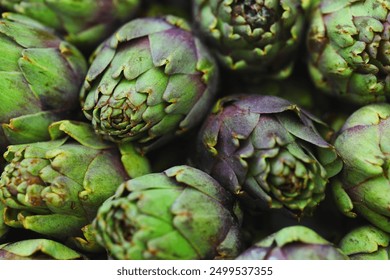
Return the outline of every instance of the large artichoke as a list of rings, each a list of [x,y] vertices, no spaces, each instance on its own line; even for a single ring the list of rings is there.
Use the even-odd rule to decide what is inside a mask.
[[[237,258],[239,260],[344,260],[348,258],[341,250],[309,228],[302,226],[289,226],[291,227],[286,227],[272,234],[258,242],[240,254]]]
[[[85,59],[75,47],[57,37],[51,30],[37,22],[21,15],[5,13],[0,21],[0,153],[4,152],[7,145],[33,142],[50,139],[47,128],[51,122],[64,118],[72,110],[79,108],[78,94],[87,68]]]
[[[254,209],[283,208],[296,215],[311,214],[316,207],[323,199],[328,179],[339,171],[341,166],[333,147],[322,138],[316,128],[323,126],[323,123],[307,112],[291,102],[277,97],[256,95],[245,95],[229,96],[219,100],[200,131],[194,163],[197,167],[205,171],[217,180],[232,193],[244,201],[243,205]]]
[[[71,238],[82,237],[82,231],[95,217],[98,208],[107,198],[111,196],[122,182],[128,179],[148,172],[146,160],[142,158],[127,146],[122,146],[119,152],[116,146],[103,141],[96,137],[92,128],[89,124],[79,122],[61,121],[52,124],[48,129],[52,138],[51,141],[9,146],[4,156],[8,163],[1,176],[0,183],[0,201],[5,205],[4,214],[4,221],[9,227],[24,228],[39,233],[57,238]],[[88,237],[88,232],[84,236]]]
[[[216,89],[217,77],[217,69],[214,61],[202,44],[192,33],[185,21],[176,17],[168,16],[164,18],[139,18],[128,23],[122,27],[99,47],[92,58],[92,64],[87,75],[81,94],[82,105],[86,117],[91,120],[96,132],[107,139],[117,142],[135,141],[141,144],[145,149],[154,147],[166,141],[175,135],[183,133],[198,124],[209,109]]]
[[[308,34],[307,42],[309,57],[309,68],[312,79],[318,88],[327,93],[339,96],[357,104],[363,104],[375,102],[382,102],[390,97],[390,0],[346,0],[342,1],[328,0],[319,1],[311,16],[311,22]]]
[[[220,61],[226,68],[236,72],[256,73],[263,75],[271,75],[281,77],[286,77],[291,73],[297,50],[304,36],[305,26],[305,12],[309,5],[310,1],[294,0],[202,0],[193,0],[193,7],[194,19],[200,32],[215,52]]]
[[[383,230],[390,233],[390,168],[390,104],[383,103],[366,105],[354,112],[347,120],[340,131],[337,134],[334,144],[344,162],[344,167],[341,173],[333,183],[332,188],[334,192],[338,206],[348,217],[354,217],[359,214],[378,227]]]
[[[109,256],[115,259],[195,259],[234,258],[242,247],[239,228],[239,218],[235,214],[235,206],[232,197],[212,178],[203,172],[188,166],[177,166],[160,173],[153,173],[130,180],[121,185],[114,197],[106,201],[100,208],[93,224],[96,229],[98,242],[107,249]]]
[[[7,9],[30,17],[56,30],[68,41],[79,47],[80,49],[87,50],[94,48],[117,28],[119,24],[131,18],[135,13],[140,3],[140,0],[123,0],[119,1],[113,0],[22,0],[0,0],[0,5]]]

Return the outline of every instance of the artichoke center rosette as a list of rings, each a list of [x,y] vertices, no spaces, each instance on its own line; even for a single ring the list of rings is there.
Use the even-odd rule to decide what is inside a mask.
[[[97,49],[91,59],[92,63],[85,80],[84,86],[81,91],[81,100],[84,114],[92,123],[96,132],[106,139],[116,142],[134,141],[140,144],[145,151],[161,144],[178,135],[183,133],[197,125],[208,111],[216,91],[216,85],[218,81],[218,72],[215,62],[201,42],[193,34],[188,24],[182,19],[172,16],[167,16],[162,18],[141,18],[133,20],[123,26]]]
[[[100,207],[93,225],[96,230],[97,241],[107,250],[109,257],[116,259],[162,259],[166,260],[179,259],[195,259],[234,258],[242,248],[242,237],[240,231],[240,212],[232,196],[212,178],[204,172],[188,166],[183,165],[170,168],[160,173],[152,173],[124,182],[118,189],[115,195],[109,199]]]
[[[332,190],[339,208],[343,213],[349,217],[354,217],[360,215],[379,228],[390,233],[390,131],[390,104],[384,103],[373,104],[367,105],[355,111],[346,121],[336,136],[334,144],[344,162],[344,166],[342,171],[335,179],[332,183]]]
[[[89,124],[75,121],[60,121],[50,125],[49,130],[52,140],[44,142],[39,142],[9,146],[4,156],[8,163],[5,167],[0,179],[0,200],[5,206],[3,211],[4,223],[10,227],[27,229],[51,237],[63,239],[75,238],[77,243],[88,248],[87,240],[81,240],[92,236],[89,225],[94,218],[98,208],[107,198],[114,194],[119,185],[125,180],[148,172],[146,160],[136,153],[134,148],[128,145],[119,148],[98,138]]]
[[[237,73],[255,73],[282,78],[290,75],[294,62],[294,56],[304,36],[305,14],[311,1],[293,0],[207,0],[193,0],[193,7],[194,19],[198,30],[214,51],[224,67]]]
[[[309,59],[308,64],[311,77],[316,86],[323,91],[360,105],[377,102],[383,102],[389,99],[390,93],[390,2],[386,0],[352,0],[342,1],[322,0],[317,4],[312,13],[307,38],[307,45],[309,52]]]
[[[292,214],[299,216],[312,214],[316,207],[325,198],[325,189],[329,178],[339,172],[342,164],[337,155],[333,146],[326,142],[317,130],[320,126],[327,129],[323,123],[312,115],[291,102],[281,98],[272,96],[250,95],[237,95],[223,98],[219,100],[200,130],[194,161],[195,166],[205,171],[217,180],[233,194],[241,199],[245,208],[254,210],[277,209],[283,209]]]

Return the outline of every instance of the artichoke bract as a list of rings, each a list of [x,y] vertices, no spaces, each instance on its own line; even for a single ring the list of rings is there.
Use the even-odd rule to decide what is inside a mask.
[[[23,228],[52,237],[64,239],[81,237],[85,227],[94,219],[98,208],[107,198],[114,194],[119,185],[125,180],[148,172],[147,167],[147,161],[126,146],[119,148],[98,138],[89,124],[85,123],[65,120],[51,124],[49,130],[52,140],[44,142],[39,142],[9,146],[4,156],[8,163],[5,167],[0,180],[0,200],[5,205],[4,214],[4,221],[8,226],[16,228]]]
[[[209,45],[215,52],[221,63],[224,67],[237,73],[254,73],[282,78],[290,75],[298,48],[304,37],[305,13],[311,1],[293,0],[267,1],[261,0],[193,0],[193,8],[194,18],[197,28]]]
[[[346,121],[342,128],[337,134],[334,144],[344,163],[343,169],[339,175],[332,183],[332,189],[339,209],[346,215],[350,217],[354,217],[358,215],[362,216],[382,230],[390,233],[390,175],[389,171],[390,157],[390,104],[384,103],[367,105],[355,111]]]
[[[168,16],[163,18],[140,18],[129,22],[122,27],[96,50],[81,93],[82,106],[86,117],[91,120],[96,132],[106,139],[116,142],[134,141],[140,144],[145,151],[161,144],[178,134],[182,134],[198,124],[209,109],[216,91],[216,85],[218,81],[217,68],[212,58],[202,44],[193,34],[185,21],[176,17]]]
[[[356,228],[349,232],[344,236],[340,242],[339,246],[342,251],[351,259],[356,260],[390,260],[390,235],[387,233],[371,225],[367,225]]]
[[[311,15],[310,27],[308,32],[307,43],[309,58],[308,64],[312,79],[316,86],[326,93],[341,97],[350,102],[362,105],[375,102],[385,102],[390,96],[390,33],[389,29],[390,23],[390,2],[386,0],[350,0],[342,1],[324,0],[319,2]]]
[[[87,64],[81,53],[74,47],[56,36],[52,30],[24,16],[5,12],[0,20],[0,122],[1,126],[0,133],[0,153],[4,152],[7,145],[41,141],[50,139],[47,128],[52,122],[60,120],[69,115],[72,110],[79,109],[79,91],[87,70]]]
[[[23,14],[40,22],[45,25],[54,29],[62,35],[65,39],[83,50],[94,48],[112,33],[118,26],[122,22],[124,22],[134,16],[140,3],[140,0],[123,0],[119,1],[111,0],[49,0],[0,0],[0,5],[12,11]]]
[[[128,181],[122,184],[115,195],[108,200],[100,207],[96,218],[93,224],[97,232],[97,240],[107,251],[111,258],[118,259],[195,259],[234,258],[242,248],[240,225],[240,217],[231,195],[212,178],[200,170],[187,166],[176,166],[159,173],[151,173]]]
[[[339,172],[342,164],[337,155],[333,146],[326,142],[319,133],[316,127],[326,126],[319,120],[293,103],[278,97],[253,94],[230,96],[220,99],[204,123],[199,133],[193,164],[208,173],[233,194],[243,201],[243,206],[253,210],[276,209],[283,209],[297,216],[312,214],[316,207],[324,198],[325,189],[329,178]]]
[[[4,235],[5,237],[5,235],[8,231],[8,226],[4,223],[3,214],[3,213],[5,206],[0,200],[0,241]]]
[[[346,260],[348,258],[341,250],[309,228],[302,226],[290,226],[282,229],[257,242],[239,255],[236,259],[241,260]]]
[[[58,242],[52,240],[46,239],[30,239],[28,240],[24,240],[12,243],[0,244],[0,260],[47,260],[54,259],[59,260],[63,260],[86,259],[83,255],[72,249]]]

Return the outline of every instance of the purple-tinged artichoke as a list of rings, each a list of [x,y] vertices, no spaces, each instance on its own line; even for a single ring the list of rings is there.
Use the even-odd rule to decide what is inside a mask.
[[[322,122],[303,109],[284,99],[277,97],[256,95],[245,95],[229,96],[219,100],[200,130],[194,164],[217,180],[233,194],[243,201],[243,206],[252,209],[258,209],[281,208],[299,216],[312,213],[320,202],[324,199],[326,186],[329,178],[338,173],[341,168],[341,162],[338,158],[333,146],[326,142],[319,133],[316,127],[326,127]]]
[[[209,110],[216,91],[217,77],[217,68],[213,59],[203,45],[193,34],[185,21],[176,17],[168,16],[164,18],[139,18],[124,25],[98,48],[92,58],[92,64],[86,77],[84,86],[81,92],[81,100],[85,115],[92,123],[97,134],[101,135],[106,139],[116,142],[134,141],[141,145],[143,150],[151,149],[171,139],[176,135],[184,133],[198,124]]]
[[[302,226],[291,226],[282,229],[257,242],[252,246],[239,255],[236,259],[241,260],[345,260],[349,258],[338,248],[323,238],[314,231],[309,228]]]
[[[108,200],[100,207],[96,218],[93,224],[97,232],[97,241],[106,248],[109,256],[115,259],[194,259],[235,258],[242,248],[240,228],[240,218],[236,214],[238,210],[231,195],[212,178],[204,172],[188,166],[176,166],[159,173],[152,173],[127,181],[120,186],[115,195]]]

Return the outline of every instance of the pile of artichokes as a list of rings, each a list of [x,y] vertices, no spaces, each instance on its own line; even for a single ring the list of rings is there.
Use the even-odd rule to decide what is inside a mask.
[[[27,259],[210,260],[276,260],[390,260],[390,4],[387,0],[186,0],[65,1],[43,0],[0,0],[0,137],[0,259]]]

